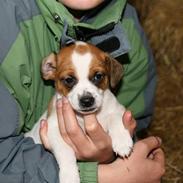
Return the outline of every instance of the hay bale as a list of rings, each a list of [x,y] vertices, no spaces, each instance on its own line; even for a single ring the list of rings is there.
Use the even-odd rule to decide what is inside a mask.
[[[147,35],[152,49],[155,57],[155,61],[157,66],[158,78],[158,85],[156,95],[156,103],[155,108],[154,119],[152,125],[150,129],[149,134],[156,135],[160,136],[163,140],[163,146],[166,156],[166,168],[167,170],[163,180],[164,183],[183,183],[183,148],[182,144],[183,130],[183,88],[182,90],[183,82],[183,19],[182,21],[183,13],[183,7],[182,0],[130,0],[130,2],[137,8],[141,22]]]

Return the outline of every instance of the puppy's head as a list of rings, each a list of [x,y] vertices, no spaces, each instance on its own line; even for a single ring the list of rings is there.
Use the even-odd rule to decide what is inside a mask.
[[[62,95],[67,96],[73,108],[78,112],[84,114],[93,112],[99,110],[102,104],[103,96],[104,91],[110,87],[114,88],[120,80],[122,76],[122,65],[115,60],[110,57],[110,56],[94,46],[90,44],[82,42],[77,42],[61,49],[57,55],[53,54],[53,53],[43,60],[42,65],[42,74],[44,79],[49,80],[54,80],[56,89],[58,93]]]

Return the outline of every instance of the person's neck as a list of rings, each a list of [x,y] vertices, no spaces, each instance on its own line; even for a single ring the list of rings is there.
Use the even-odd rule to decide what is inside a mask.
[[[68,8],[67,8],[69,12],[73,15],[74,18],[78,21],[86,14],[91,10],[75,10]]]

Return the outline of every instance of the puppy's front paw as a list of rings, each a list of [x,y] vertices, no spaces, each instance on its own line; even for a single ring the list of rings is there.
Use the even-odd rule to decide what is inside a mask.
[[[129,131],[126,131],[121,134],[117,134],[113,136],[112,137],[112,143],[113,151],[117,154],[122,157],[128,157],[132,151],[133,146],[133,142],[131,137],[129,133],[127,132]]]

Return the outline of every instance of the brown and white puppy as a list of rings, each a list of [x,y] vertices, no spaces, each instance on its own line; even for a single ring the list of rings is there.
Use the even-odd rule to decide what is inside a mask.
[[[56,55],[52,54],[42,61],[42,70],[43,78],[47,80],[54,80],[55,82],[56,93],[51,102],[51,109],[49,108],[49,115],[47,110],[40,119],[42,119],[46,117],[48,121],[48,137],[51,148],[60,168],[59,178],[61,183],[80,183],[79,175],[74,152],[70,146],[66,144],[60,134],[58,126],[56,110],[56,100],[62,96],[66,96],[71,104],[77,115],[78,121],[82,128],[84,129],[84,123],[82,115],[95,112],[98,120],[111,137],[113,150],[122,157],[128,156],[130,154],[133,144],[131,137],[127,129],[124,128],[122,121],[122,116],[125,110],[123,106],[119,104],[115,97],[109,89],[110,87],[115,87],[122,77],[122,66],[115,60],[110,58],[109,55],[92,45],[79,41],[75,43],[65,47]],[[40,120],[39,120],[31,131],[25,135],[33,138],[36,143],[41,143],[39,135]]]

